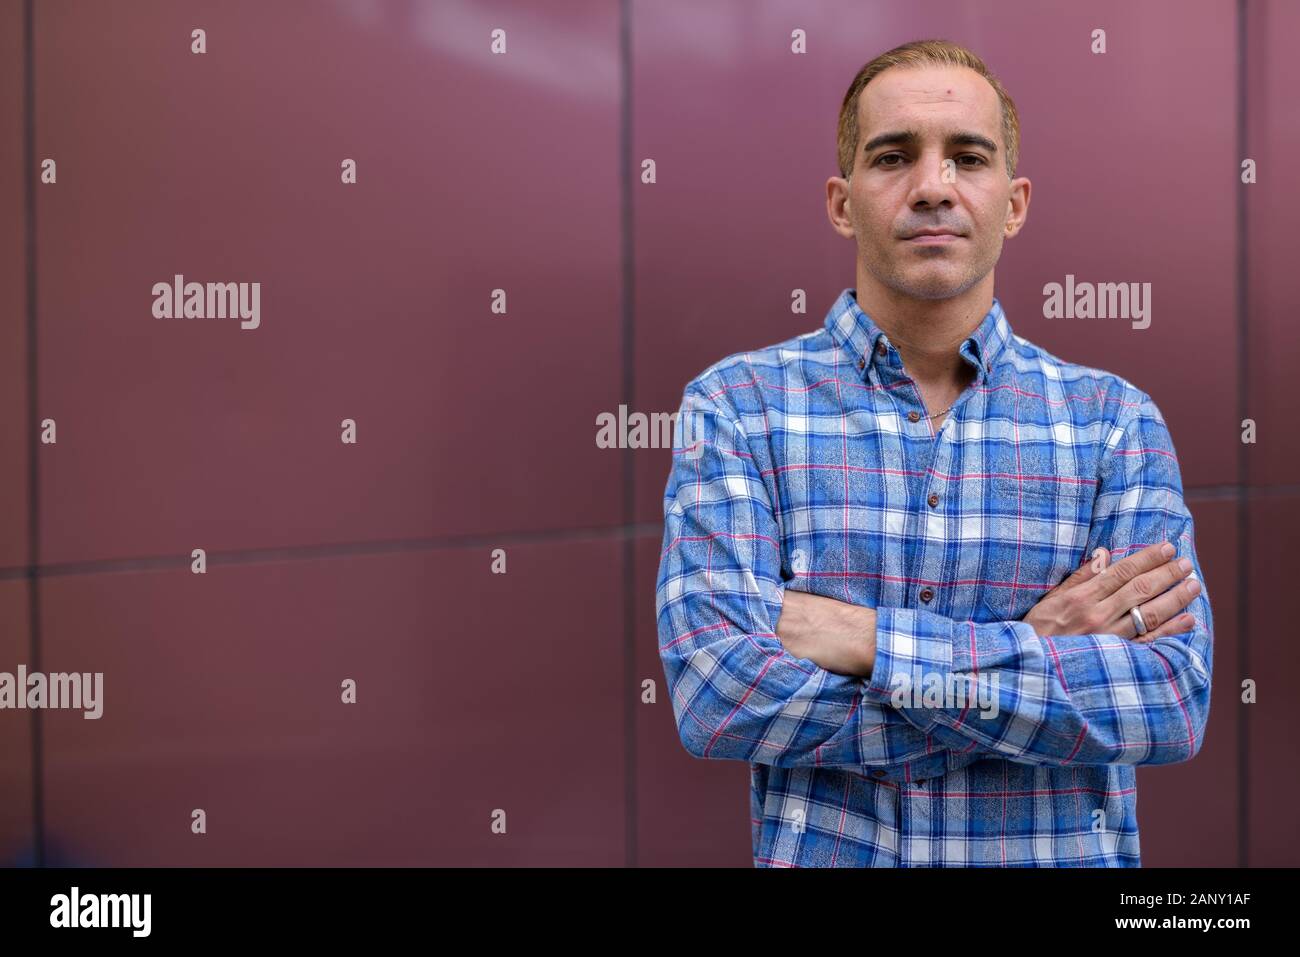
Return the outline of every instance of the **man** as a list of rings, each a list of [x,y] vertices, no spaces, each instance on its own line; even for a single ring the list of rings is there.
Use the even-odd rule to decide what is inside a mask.
[[[665,535],[656,595],[660,650],[681,740],[693,756],[749,761],[755,866],[1139,866],[1135,765],[1188,761],[1201,747],[1211,699],[1212,618],[1172,440],[1152,397],[1114,374],[1065,362],[1015,335],[992,289],[1002,243],[1024,227],[1031,182],[1015,176],[1019,129],[1014,104],[978,56],[941,40],[898,47],[864,66],[845,96],[839,124],[840,173],[827,182],[828,213],[836,232],[857,242],[856,287],[842,292],[820,329],[768,348],[725,357],[686,385],[680,420],[695,423],[691,445],[677,448],[665,495]]]

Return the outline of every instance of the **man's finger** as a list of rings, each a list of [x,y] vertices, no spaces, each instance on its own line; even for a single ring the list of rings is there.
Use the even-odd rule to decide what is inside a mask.
[[[1133,640],[1139,643],[1146,643],[1162,637],[1185,633],[1191,631],[1195,628],[1195,620],[1191,614],[1179,614],[1172,619],[1162,624],[1156,629],[1141,636],[1136,636]]]
[[[1137,577],[1166,563],[1175,552],[1172,543],[1164,542],[1157,542],[1112,565],[1113,574],[1108,576],[1108,582],[1103,592],[1107,595],[1112,594]],[[1168,544],[1170,550],[1168,555],[1163,551]]]

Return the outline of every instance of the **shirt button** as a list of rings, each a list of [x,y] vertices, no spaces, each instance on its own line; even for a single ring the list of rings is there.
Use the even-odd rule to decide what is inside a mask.
[[[927,587],[921,590],[919,596],[922,601],[927,603],[930,602],[933,597],[934,592],[931,588]]]
[[[914,783],[919,786],[919,785],[923,785],[925,783],[926,779],[922,778],[921,779],[917,779]]]
[[[873,777],[878,778],[884,778],[888,772],[882,769],[878,769],[871,772]]]
[[[914,422],[919,421],[919,413],[914,410],[908,412],[908,416],[909,421]]]
[[[935,493],[931,493],[927,500],[929,505],[933,507],[937,505],[939,500],[939,496]]]
[[[866,364],[865,360],[859,360],[857,367],[859,370],[863,370]]]
[[[878,342],[876,350],[878,355],[884,356],[887,352],[887,346],[883,340]]]

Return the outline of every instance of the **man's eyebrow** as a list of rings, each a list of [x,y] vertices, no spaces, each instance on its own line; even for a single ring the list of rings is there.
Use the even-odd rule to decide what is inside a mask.
[[[903,130],[901,131],[890,131],[876,135],[864,143],[863,152],[866,153],[885,145],[896,144],[914,146],[920,139],[919,133],[913,130]],[[949,146],[978,146],[991,153],[997,153],[996,144],[986,136],[970,131],[958,131],[948,135],[945,142]]]

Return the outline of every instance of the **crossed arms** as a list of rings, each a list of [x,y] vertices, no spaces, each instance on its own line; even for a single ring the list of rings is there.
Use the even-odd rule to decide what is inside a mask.
[[[874,652],[869,667],[839,674],[786,650],[777,632],[787,589],[781,575],[780,533],[770,497],[756,467],[739,416],[727,405],[725,394],[712,399],[696,380],[685,389],[681,415],[693,414],[698,445],[689,456],[676,451],[665,495],[665,535],[656,595],[660,650],[681,741],[693,756],[784,766],[827,766],[860,770],[915,761],[941,750],[1033,764],[1160,764],[1188,760],[1200,750],[1209,711],[1213,622],[1172,442],[1158,408],[1144,392],[1123,409],[1107,446],[1086,553],[1105,545],[1116,559],[1166,539],[1191,561],[1203,588],[1187,608],[1195,623],[1184,632],[1141,643],[1105,633],[1041,636],[1025,621],[961,622],[919,608],[874,608]],[[967,705],[894,707],[896,675],[936,674],[943,683],[984,681],[995,689],[996,708],[977,712]]]

